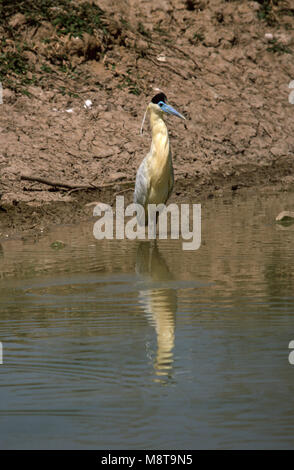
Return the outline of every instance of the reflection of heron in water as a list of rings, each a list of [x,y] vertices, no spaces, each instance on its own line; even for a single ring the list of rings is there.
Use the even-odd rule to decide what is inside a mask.
[[[164,259],[158,249],[156,243],[145,242],[141,242],[138,248],[136,262],[136,272],[146,281],[145,290],[140,290],[139,295],[139,300],[142,305],[145,312],[155,328],[157,335],[157,352],[154,366],[157,375],[161,376],[168,375],[172,369],[173,357],[173,352],[175,337],[175,317],[177,306],[177,290],[159,286],[161,282],[173,280],[173,278]]]

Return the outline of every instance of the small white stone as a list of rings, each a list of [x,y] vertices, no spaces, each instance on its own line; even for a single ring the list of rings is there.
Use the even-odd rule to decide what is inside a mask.
[[[268,40],[273,40],[273,36],[274,37],[272,33],[265,33],[264,37]]]
[[[294,80],[290,81],[290,82],[288,86],[290,89],[294,89]]]
[[[276,221],[282,221],[294,219],[294,212],[292,211],[283,211],[276,217]]]
[[[66,112],[69,113],[73,113],[73,109],[71,108],[69,109],[67,109]]]
[[[290,104],[292,104],[293,106],[294,102],[294,90],[292,90],[289,95],[288,99]]]
[[[85,101],[84,106],[85,109],[90,109],[92,106],[92,101],[89,99]]]
[[[166,62],[167,60],[165,55],[161,54],[160,53],[157,57],[157,60],[160,62]]]

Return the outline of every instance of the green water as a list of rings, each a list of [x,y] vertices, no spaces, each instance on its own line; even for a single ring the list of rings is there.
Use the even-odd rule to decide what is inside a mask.
[[[289,342],[294,339],[294,226],[280,227],[273,221],[280,211],[294,208],[294,194],[285,193],[265,195],[251,194],[223,200],[210,200],[202,206],[202,244],[198,251],[182,251],[182,240],[160,240],[156,243],[123,240],[98,241],[92,236],[93,222],[73,227],[59,227],[35,241],[8,240],[2,242],[0,253],[0,340],[3,346],[3,363],[0,367],[0,448],[66,449],[79,448],[116,449],[293,448],[294,420],[294,366],[289,363]],[[66,246],[58,251],[49,247],[56,240],[62,240]]]

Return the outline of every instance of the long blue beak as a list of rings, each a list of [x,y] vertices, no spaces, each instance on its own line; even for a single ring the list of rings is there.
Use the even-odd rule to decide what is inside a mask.
[[[166,104],[167,103],[161,102],[160,105],[161,110],[168,114],[174,115],[180,118],[185,120],[185,117],[182,115],[176,110],[171,106]]]

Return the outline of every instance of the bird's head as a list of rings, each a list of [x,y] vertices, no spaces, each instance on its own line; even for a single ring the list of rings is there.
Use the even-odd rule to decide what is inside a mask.
[[[161,118],[164,112],[165,113],[176,116],[184,120],[185,120],[185,117],[167,103],[167,99],[166,95],[162,92],[160,92],[153,97],[147,108],[142,122],[141,129],[140,133],[142,134],[143,132],[143,128],[146,115],[147,111],[152,111],[159,115]]]
[[[148,107],[149,109],[153,109],[156,112],[165,113],[176,116],[180,118],[185,120],[185,117],[167,103],[167,99],[166,95],[162,92],[157,94],[152,98],[152,99]]]

